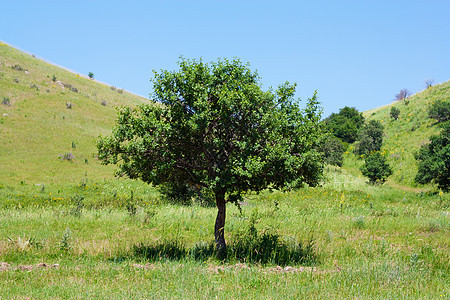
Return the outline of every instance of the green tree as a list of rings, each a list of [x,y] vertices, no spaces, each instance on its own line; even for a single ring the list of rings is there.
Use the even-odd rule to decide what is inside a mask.
[[[392,175],[392,170],[386,160],[386,157],[378,151],[370,153],[365,159],[365,162],[360,169],[363,175],[369,178],[369,181],[373,184],[380,183],[384,183],[389,176]]]
[[[395,120],[397,120],[400,114],[400,109],[394,106],[392,106],[390,112],[390,116]]]
[[[450,119],[450,101],[447,101],[437,100],[430,106],[428,111],[429,115],[429,117],[435,119],[439,123],[444,122]]]
[[[384,130],[383,126],[380,122],[375,120],[372,120],[367,123],[364,126],[359,132],[358,137],[359,143],[357,144],[355,149],[357,154],[361,155],[365,155],[370,153],[374,151],[380,151],[382,146]]]
[[[332,113],[329,117],[324,120],[326,126],[330,131],[333,135],[339,138],[344,142],[348,143],[352,143],[356,140],[358,135],[358,131],[363,125],[365,120],[363,115],[355,108],[346,106],[340,110],[338,114]]]
[[[295,84],[284,83],[274,92],[261,90],[258,75],[238,60],[220,60],[210,63],[194,60],[181,59],[179,63],[180,70],[155,72],[155,77],[152,81],[154,90],[154,103],[133,108],[124,107],[119,110],[117,124],[111,136],[98,139],[98,158],[105,164],[119,164],[119,173],[156,185],[197,186],[206,188],[213,194],[218,211],[214,231],[219,258],[226,255],[224,232],[227,202],[237,203],[246,191],[259,191],[270,186],[274,188],[286,188],[299,187],[306,183],[313,186],[318,184],[323,171],[323,156],[318,150],[324,135],[320,119],[320,110],[315,93],[302,110],[294,99]]]
[[[94,78],[94,73],[90,72],[89,71],[88,76],[91,80],[92,79]]]
[[[450,190],[450,123],[448,122],[442,124],[443,129],[439,135],[430,136],[430,143],[422,146],[419,151],[415,156],[418,161],[418,172],[415,178],[416,182],[421,184],[432,183],[437,183],[438,187],[445,191]]]
[[[334,136],[330,136],[326,139],[325,139],[321,147],[321,149],[324,154],[325,159],[325,163],[332,165],[341,166],[342,166],[343,160],[343,153],[345,149],[344,145],[340,139]]]

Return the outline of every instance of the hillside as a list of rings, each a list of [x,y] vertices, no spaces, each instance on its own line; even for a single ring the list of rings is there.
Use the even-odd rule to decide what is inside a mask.
[[[87,77],[75,74],[17,50],[6,44],[0,42],[0,184],[16,184],[25,182],[30,184],[79,182],[85,178],[96,180],[113,177],[114,167],[101,165],[94,155],[96,151],[95,142],[99,135],[110,134],[116,116],[115,107],[122,105],[136,105],[149,100],[98,82]]]
[[[414,181],[417,171],[417,163],[414,157],[414,152],[419,150],[420,146],[429,142],[429,136],[439,133],[439,128],[434,120],[428,117],[428,107],[437,100],[441,100],[450,101],[450,81],[433,86],[416,94],[409,97],[407,101],[397,101],[385,106],[367,111],[363,113],[367,120],[378,120],[383,124],[385,133],[382,152],[387,155],[390,164],[393,170],[393,174],[388,180],[386,184],[394,188],[409,189],[420,189],[428,187],[418,186]],[[357,159],[356,156],[349,151],[346,155],[343,169],[348,173],[355,177],[363,179],[358,167],[363,163],[363,159]],[[390,110],[394,106],[400,109],[400,114],[397,121],[390,117]]]

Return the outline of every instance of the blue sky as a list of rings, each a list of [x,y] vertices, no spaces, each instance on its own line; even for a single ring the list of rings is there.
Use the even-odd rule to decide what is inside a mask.
[[[427,78],[439,83],[450,80],[450,0],[402,1],[389,0],[357,1],[213,1],[84,1],[40,1],[0,0],[0,40],[36,56],[81,74],[94,73],[97,80],[116,86],[146,97],[151,93],[150,79],[153,75],[152,70],[175,70],[180,55],[186,58],[202,58],[206,61],[238,57],[259,73],[264,88],[275,87],[286,81],[298,83],[297,96],[305,101],[316,89],[326,116],[345,106],[353,106],[362,111],[391,103],[400,89],[406,88],[414,93],[423,89]]]

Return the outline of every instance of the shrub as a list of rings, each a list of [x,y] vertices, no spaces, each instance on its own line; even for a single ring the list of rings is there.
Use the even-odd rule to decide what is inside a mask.
[[[427,89],[432,87],[434,82],[434,80],[432,79],[427,79],[426,81],[425,79],[425,84]]]
[[[66,102],[66,108],[68,109],[72,109],[73,105],[72,103]]]
[[[448,191],[450,188],[450,123],[447,122],[442,125],[443,129],[441,133],[430,137],[430,144],[423,145],[415,156],[416,160],[418,160],[418,172],[415,178],[415,182],[422,184],[431,183],[435,182],[441,190]]]
[[[349,143],[353,143],[357,138],[358,131],[363,125],[365,120],[363,114],[359,113],[357,109],[353,107],[345,107],[340,110],[338,114],[334,113],[324,120],[325,125],[330,132],[335,136],[340,139],[344,142]]]
[[[365,155],[375,151],[380,151],[382,145],[383,139],[383,134],[384,127],[380,122],[375,120],[371,120],[366,124],[364,126],[360,131],[358,136],[359,142],[355,149],[356,153],[360,155]]]
[[[8,106],[10,106],[11,105],[10,100],[8,97],[4,97],[2,101],[2,104]]]
[[[429,113],[429,117],[435,119],[439,123],[446,121],[450,119],[450,101],[446,101],[438,100],[432,104],[429,108],[428,113]]]
[[[365,158],[365,164],[362,165],[360,169],[363,175],[369,178],[370,183],[374,184],[379,183],[384,183],[388,177],[392,174],[392,170],[389,165],[386,161],[386,157],[382,155],[378,150],[377,152],[373,152]]]
[[[65,160],[72,161],[74,157],[72,153],[69,152],[59,156],[61,160]]]
[[[92,79],[94,78],[94,74],[91,72],[89,72],[88,75],[89,78]]]
[[[341,166],[342,166],[343,160],[343,153],[345,149],[344,145],[340,139],[334,136],[330,136],[329,138],[325,140],[323,144],[321,149],[324,154],[325,159],[325,163],[332,165]]]
[[[392,106],[390,112],[391,119],[392,117],[395,120],[397,120],[399,116],[400,112],[400,109],[394,106]]]
[[[26,69],[25,69],[21,66],[17,64],[11,67],[11,68],[16,70],[19,71],[26,71]]]
[[[57,78],[55,77],[57,76],[53,75],[52,80],[54,82],[55,82]]]

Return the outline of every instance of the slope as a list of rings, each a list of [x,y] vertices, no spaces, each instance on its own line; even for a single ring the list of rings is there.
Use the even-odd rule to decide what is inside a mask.
[[[382,152],[388,156],[388,160],[394,171],[387,183],[394,187],[419,187],[414,181],[417,171],[417,163],[414,157],[414,152],[418,151],[421,145],[428,143],[430,136],[439,132],[439,128],[436,124],[435,120],[429,118],[428,113],[428,109],[436,100],[450,101],[450,80],[441,84],[436,85],[411,96],[405,100],[395,102],[385,106],[364,112],[364,114],[368,120],[377,120],[381,122],[385,129],[385,137],[382,149]],[[392,107],[397,107],[400,111],[399,119],[395,120],[390,117],[390,111]]]
[[[131,106],[148,102],[146,99],[87,78],[50,64],[35,57],[24,53],[4,43],[0,44],[0,183],[6,184],[29,183],[68,183],[79,182],[84,178],[96,180],[113,177],[113,167],[102,166],[94,155],[96,151],[95,142],[99,135],[109,134],[116,118],[115,106],[124,105]]]

